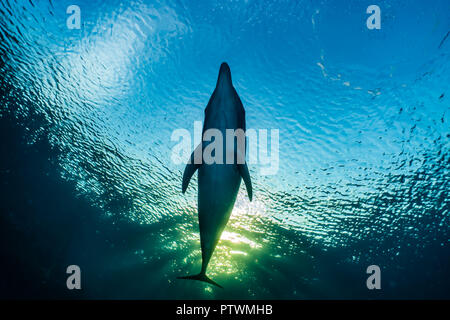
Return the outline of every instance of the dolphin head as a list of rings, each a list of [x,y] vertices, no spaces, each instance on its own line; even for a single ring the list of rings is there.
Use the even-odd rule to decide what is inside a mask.
[[[226,62],[223,62],[220,67],[217,83],[217,86],[226,84],[230,85],[232,84],[230,67],[229,66]]]

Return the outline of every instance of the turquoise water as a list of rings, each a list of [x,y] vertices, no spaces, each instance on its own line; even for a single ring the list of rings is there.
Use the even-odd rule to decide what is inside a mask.
[[[449,232],[449,156],[450,38],[450,1],[376,1],[381,10],[381,30],[369,30],[366,25],[368,1],[76,1],[81,10],[81,29],[68,29],[66,8],[74,1],[1,1],[0,5],[0,115],[2,144],[1,175],[1,203],[2,274],[9,275],[0,286],[2,297],[55,298],[266,298],[283,299],[338,298],[449,298],[450,243]],[[194,121],[202,121],[206,105],[215,85],[219,66],[225,60],[230,66],[234,84],[246,110],[247,129],[279,129],[279,169],[276,175],[262,176],[257,164],[249,166],[253,184],[253,202],[249,202],[243,184],[229,222],[209,266],[208,275],[226,288],[221,290],[200,282],[176,280],[177,276],[199,272],[201,261],[197,214],[196,178],[184,196],[181,192],[181,179],[184,166],[171,161],[173,130],[183,128],[193,132]],[[73,263],[81,267],[83,291],[67,291],[65,268]],[[382,290],[368,290],[366,268],[371,264],[380,265]]]

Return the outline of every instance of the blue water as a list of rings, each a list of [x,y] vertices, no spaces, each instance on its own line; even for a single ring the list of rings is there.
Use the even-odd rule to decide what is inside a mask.
[[[450,201],[449,197],[450,139],[450,4],[449,0],[421,1],[267,1],[263,0],[209,1],[33,1],[0,1],[0,33],[1,233],[0,297],[33,298],[238,298],[308,299],[313,298],[450,298]],[[225,60],[230,66],[234,84],[246,110],[247,129],[279,129],[279,170],[276,175],[262,176],[257,165],[250,165],[254,198],[250,203],[242,184],[233,212],[209,266],[208,275],[226,288],[221,290],[200,282],[176,280],[177,276],[196,273],[200,269],[201,257],[197,217],[196,178],[185,195],[181,194],[181,179],[184,166],[171,162],[173,129],[184,128],[192,132],[194,121],[202,121],[206,105],[215,85],[219,66]],[[82,271],[82,291],[66,290],[66,266],[78,264]],[[381,290],[366,289],[366,268],[373,263],[381,268]],[[381,30],[368,30],[366,7],[376,3],[381,9]],[[81,8],[81,29],[68,29],[66,8],[75,3]]]

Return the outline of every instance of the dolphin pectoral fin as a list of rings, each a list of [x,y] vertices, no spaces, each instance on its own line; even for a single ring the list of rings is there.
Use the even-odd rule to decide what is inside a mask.
[[[240,174],[243,179],[246,186],[246,188],[250,201],[252,201],[252,185],[248,169],[246,162],[242,164],[237,164],[237,167]]]
[[[177,279],[181,279],[196,280],[206,282],[208,283],[216,286],[223,289],[223,287],[214,281],[209,278],[204,274],[200,273],[201,274],[189,276],[177,277]]]
[[[182,193],[184,194],[189,184],[191,178],[195,172],[200,166],[201,165],[191,164],[187,164],[183,175],[182,188]]]
[[[191,178],[195,172],[201,165],[201,163],[194,163],[199,161],[194,161],[196,152],[200,152],[201,152],[201,144],[200,143],[191,155],[189,162],[186,166],[184,171],[182,183],[182,193],[184,194],[189,184]],[[200,153],[200,157],[202,154]]]

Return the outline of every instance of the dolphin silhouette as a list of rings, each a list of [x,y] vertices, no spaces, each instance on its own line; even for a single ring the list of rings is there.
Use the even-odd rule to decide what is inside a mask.
[[[206,269],[216,246],[232,212],[242,178],[245,184],[250,201],[252,200],[252,186],[248,169],[245,159],[245,136],[243,147],[234,143],[234,148],[229,149],[224,142],[221,147],[224,157],[231,152],[233,161],[217,161],[213,163],[206,161],[198,161],[198,151],[203,151],[208,144],[204,138],[192,154],[183,174],[182,190],[184,194],[192,176],[198,169],[198,212],[202,258],[202,264],[200,274],[177,278],[182,279],[187,279],[203,281],[221,287],[221,286],[206,276]],[[226,137],[226,130],[231,129],[235,130],[240,129],[246,131],[245,117],[245,111],[241,101],[232,83],[231,74],[228,64],[224,62],[220,67],[217,84],[205,110],[205,117],[202,134],[202,138],[208,129],[215,129],[221,131],[222,137]]]

